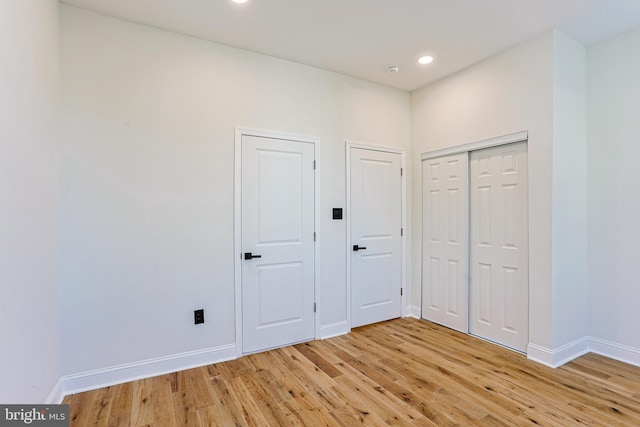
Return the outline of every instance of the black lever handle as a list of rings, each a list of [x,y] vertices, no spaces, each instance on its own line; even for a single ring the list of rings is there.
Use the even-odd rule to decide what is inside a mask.
[[[246,252],[248,253],[244,253],[244,259],[246,260],[250,260],[254,258],[260,258],[263,256],[259,255],[254,255],[250,252]]]
[[[353,245],[353,251],[365,250],[368,248],[364,247],[357,245]]]

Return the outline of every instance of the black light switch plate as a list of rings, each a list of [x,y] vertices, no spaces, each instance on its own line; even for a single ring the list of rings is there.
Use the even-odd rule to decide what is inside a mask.
[[[336,220],[341,220],[343,219],[342,208],[333,208],[333,219]]]
[[[197,309],[199,310],[194,310],[194,324],[200,324],[204,323],[204,310],[202,309]]]

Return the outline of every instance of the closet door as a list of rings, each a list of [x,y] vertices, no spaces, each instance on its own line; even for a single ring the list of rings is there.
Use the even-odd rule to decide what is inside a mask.
[[[423,211],[422,317],[429,320],[466,333],[468,332],[468,255],[469,251],[468,232],[468,154],[464,153],[450,156],[424,160],[422,164],[423,170]]]
[[[527,350],[528,336],[528,220],[527,146],[525,142],[480,150],[470,153],[470,315],[470,333],[523,352]]]

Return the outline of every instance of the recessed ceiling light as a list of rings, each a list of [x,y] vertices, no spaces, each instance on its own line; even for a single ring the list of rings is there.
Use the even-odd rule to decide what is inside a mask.
[[[234,3],[241,4],[245,3],[249,0],[232,0]]]
[[[435,59],[431,56],[423,56],[419,58],[418,61],[420,64],[425,65],[430,63]]]
[[[388,67],[388,72],[393,73],[398,73],[400,69],[398,66],[393,65]]]

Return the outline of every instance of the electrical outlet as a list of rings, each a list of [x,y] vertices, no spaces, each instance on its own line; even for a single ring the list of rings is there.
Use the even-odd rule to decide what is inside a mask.
[[[204,309],[197,309],[199,310],[194,310],[194,324],[200,324],[204,323]]]

